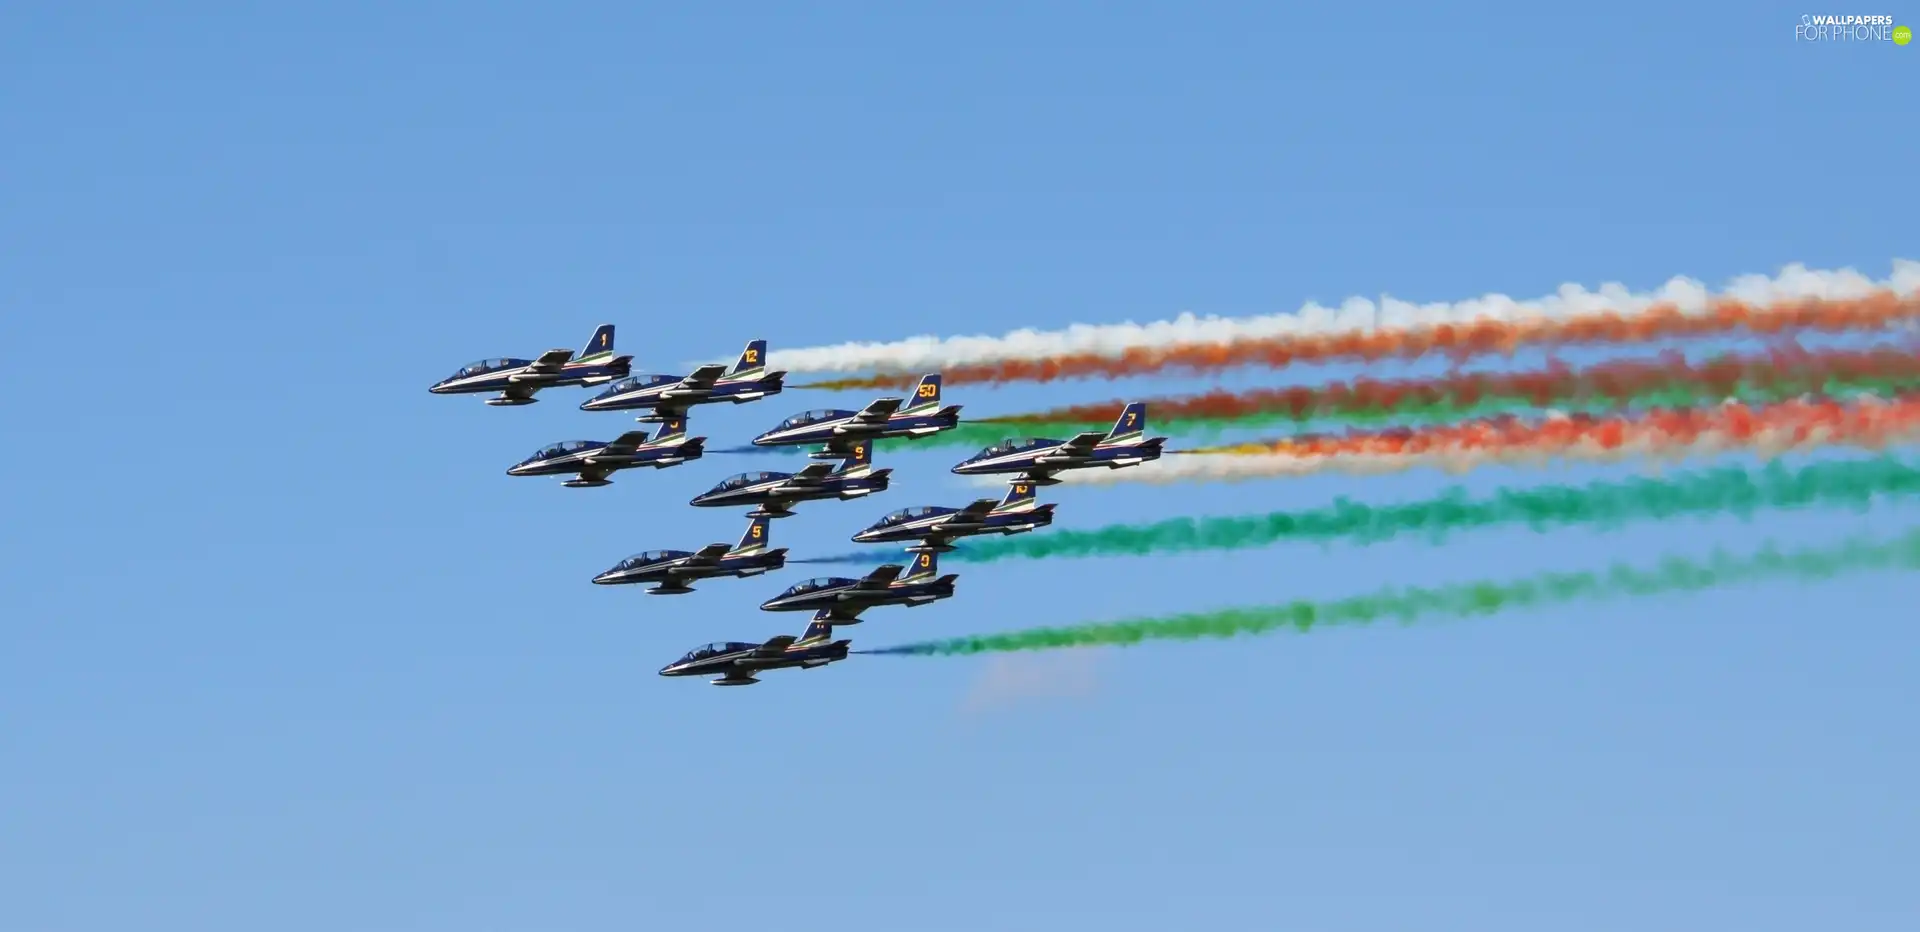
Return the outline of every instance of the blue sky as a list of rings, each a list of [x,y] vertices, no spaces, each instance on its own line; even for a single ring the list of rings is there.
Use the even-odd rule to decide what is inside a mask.
[[[619,4],[492,5],[332,4],[324,14],[210,5],[13,4],[0,14],[0,342],[7,346],[0,535],[0,927],[21,930],[551,930],[757,921],[794,929],[1264,928],[1517,930],[1912,928],[1920,816],[1914,804],[1912,582],[1888,575],[1442,624],[1006,660],[871,658],[726,691],[653,673],[691,646],[794,629],[755,605],[806,570],[659,599],[586,582],[629,552],[735,539],[743,519],[686,508],[688,497],[761,460],[724,456],[582,492],[503,470],[547,441],[611,436],[630,421],[575,410],[579,391],[508,410],[423,390],[467,360],[578,345],[604,320],[645,369],[730,357],[753,335],[783,346],[1206,313],[1259,313],[1383,292],[1422,302],[1691,275],[1712,282],[1797,261],[1885,274],[1889,258],[1920,254],[1909,200],[1917,49],[1794,46],[1799,9],[1769,3],[1531,9],[1386,4],[1319,14],[1262,5],[688,5],[666,12]],[[958,598],[849,629],[856,645],[1567,568],[1774,537],[1795,543],[1908,526],[1912,507],[1533,536],[1519,531],[1363,548],[963,567]],[[1060,489],[1061,526],[1422,496],[1449,480],[1425,473],[1197,488]],[[897,456],[895,489],[871,502],[812,505],[774,531],[796,554],[844,551],[847,536],[891,507],[966,501],[948,451]],[[730,446],[797,410],[864,398],[795,393],[696,417],[693,431]],[[1127,385],[949,390],[976,415],[1113,396]],[[1477,488],[1618,473],[1618,469],[1475,474]]]

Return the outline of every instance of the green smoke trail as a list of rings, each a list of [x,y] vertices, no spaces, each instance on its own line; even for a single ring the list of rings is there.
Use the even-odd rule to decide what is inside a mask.
[[[1091,646],[1127,646],[1150,640],[1188,640],[1258,634],[1289,627],[1305,632],[1317,626],[1365,624],[1384,619],[1408,622],[1434,617],[1465,617],[1582,601],[1681,593],[1759,581],[1819,581],[1847,573],[1889,569],[1920,570],[1920,529],[1891,540],[1852,538],[1836,546],[1783,551],[1771,543],[1750,554],[1731,554],[1717,550],[1705,561],[1670,557],[1648,569],[1620,564],[1599,572],[1551,573],[1508,582],[1486,581],[1433,588],[1389,588],[1370,595],[1325,602],[1306,601],[1058,628],[1041,628],[917,643],[862,653],[939,656]]]
[[[1536,399],[1517,395],[1486,397],[1474,403],[1409,403],[1342,412],[1336,415],[1275,410],[1234,417],[1154,418],[1153,430],[1203,443],[1232,431],[1281,428],[1324,429],[1338,425],[1364,427],[1391,424],[1411,426],[1448,423],[1503,414],[1521,414],[1542,409]],[[1920,378],[1863,376],[1823,378],[1784,378],[1772,383],[1743,383],[1729,392],[1704,384],[1675,384],[1619,396],[1557,401],[1549,406],[1570,414],[1604,414],[1624,410],[1695,407],[1730,399],[1750,404],[1772,403],[1804,395],[1845,398],[1863,394],[1887,397],[1920,388]],[[1015,436],[1030,434],[1065,438],[1082,431],[1106,431],[1112,421],[1006,422],[963,420],[956,428],[921,438],[888,438],[877,443],[876,452],[955,447],[979,449]]]
[[[1745,518],[1758,512],[1813,507],[1842,507],[1865,511],[1876,497],[1909,498],[1920,494],[1920,467],[1889,458],[1819,462],[1795,469],[1777,461],[1756,469],[1728,467],[1662,477],[1644,477],[1502,490],[1472,498],[1464,487],[1454,486],[1429,499],[1374,506],[1340,498],[1318,508],[1237,516],[1176,518],[1149,524],[1115,525],[1086,530],[1045,530],[1013,537],[969,540],[946,557],[951,562],[984,563],[1012,559],[1077,558],[1260,548],[1288,542],[1339,543],[1364,546],[1408,535],[1422,535],[1436,543],[1455,533],[1500,526],[1525,526],[1538,532],[1575,525],[1612,529],[1629,523],[1698,515],[1731,514]],[[859,552],[792,562],[877,564],[898,556],[892,552]]]

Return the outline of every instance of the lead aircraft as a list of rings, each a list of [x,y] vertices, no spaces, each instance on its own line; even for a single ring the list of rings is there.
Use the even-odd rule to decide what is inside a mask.
[[[810,624],[801,638],[785,635],[777,636],[759,644],[748,642],[717,642],[695,649],[659,671],[661,676],[694,676],[719,674],[710,684],[718,686],[746,686],[759,682],[755,675],[767,670],[797,667],[803,669],[810,669],[846,659],[851,640],[832,640],[832,625],[816,621]]]
[[[882,565],[863,578],[821,577],[799,583],[763,603],[761,609],[767,611],[815,610],[814,622],[841,625],[858,623],[861,613],[870,608],[888,605],[920,606],[952,597],[958,574],[938,575],[937,556],[923,551],[915,556],[912,571],[903,577],[904,566],[896,564]]]
[[[766,340],[754,340],[748,343],[731,371],[721,364],[701,366],[685,376],[664,375],[638,376],[616,382],[600,394],[582,403],[579,408],[586,411],[645,410],[649,412],[636,418],[639,422],[650,423],[685,414],[694,405],[722,402],[744,404],[782,391],[785,371],[766,371]]]
[[[913,394],[913,403],[902,410],[903,399],[889,397],[877,399],[859,411],[836,409],[817,409],[794,415],[753,439],[754,446],[776,446],[822,444],[822,449],[808,455],[814,459],[836,459],[844,457],[854,442],[884,438],[925,436],[954,428],[958,423],[959,405],[941,407],[941,374],[923,375]]]
[[[530,360],[519,358],[495,358],[469,364],[429,388],[433,394],[474,394],[499,392],[484,402],[493,406],[517,406],[535,403],[535,394],[541,389],[559,386],[597,385],[628,377],[632,357],[614,355],[615,325],[605,324],[598,327],[578,356],[566,349],[551,349]]]
[[[915,542],[906,552],[951,552],[956,538],[992,534],[1010,535],[1027,532],[1052,524],[1054,504],[1037,505],[1034,484],[1015,480],[1004,498],[997,502],[992,498],[979,499],[962,508],[931,506],[896,510],[853,536],[852,540],[860,543]]]
[[[986,449],[951,468],[953,473],[966,475],[1019,473],[1019,480],[1045,486],[1060,484],[1054,477],[1058,472],[1086,468],[1122,468],[1160,458],[1166,437],[1143,439],[1147,424],[1147,405],[1143,402],[1127,404],[1109,433],[1085,432],[1065,441],[1045,438],[1014,438]]]
[[[607,476],[618,470],[638,467],[667,468],[703,457],[705,437],[686,437],[686,419],[682,417],[669,420],[650,441],[645,430],[629,431],[610,441],[573,440],[546,446],[506,471],[510,476],[577,475],[562,484],[567,487],[600,487],[611,483]]]
[[[697,551],[659,550],[634,555],[592,579],[595,584],[607,585],[651,583],[655,586],[645,591],[649,594],[681,594],[692,592],[688,582],[719,577],[750,577],[785,567],[786,548],[767,549],[770,538],[770,518],[752,518],[738,545],[731,547],[723,543],[712,543]]]

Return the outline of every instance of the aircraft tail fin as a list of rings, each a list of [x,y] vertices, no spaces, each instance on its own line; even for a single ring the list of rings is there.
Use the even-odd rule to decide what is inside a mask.
[[[801,638],[795,642],[794,646],[816,646],[831,641],[833,633],[833,626],[827,622],[816,619],[809,624]]]
[[[1126,405],[1106,438],[1102,441],[1102,445],[1127,443],[1139,440],[1144,434],[1147,428],[1147,404],[1143,402],[1134,402]]]
[[[662,418],[662,428],[649,443],[655,446],[680,442],[687,440],[687,420],[685,414],[677,414]]]
[[[996,512],[1003,513],[1034,510],[1036,506],[1036,491],[1033,483],[1017,479],[1009,484],[1009,490],[1006,496],[995,508]]]
[[[840,477],[854,478],[872,475],[873,449],[873,440],[866,438],[851,441],[846,457],[837,472]]]
[[[908,406],[900,413],[926,414],[940,408],[941,398],[942,374],[932,373],[923,376],[909,399]]]
[[[914,556],[911,568],[901,579],[902,582],[915,581],[913,582],[932,580],[938,573],[938,559],[937,554],[930,552],[917,552]]]
[[[601,361],[611,358],[614,352],[615,324],[603,324],[598,327],[583,349],[577,354],[573,362],[577,363],[590,360]]]
[[[761,377],[765,373],[767,341],[763,339],[756,339],[748,343],[733,368],[725,378],[732,380],[747,380]]]
[[[764,551],[769,543],[771,518],[766,517],[753,517],[732,553],[736,555],[745,555],[758,553]]]

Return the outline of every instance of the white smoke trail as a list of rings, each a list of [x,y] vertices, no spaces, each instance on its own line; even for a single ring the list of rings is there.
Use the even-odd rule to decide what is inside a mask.
[[[1635,293],[1622,284],[1610,283],[1591,291],[1578,284],[1563,284],[1556,294],[1524,302],[1498,293],[1464,301],[1417,304],[1383,296],[1377,300],[1353,296],[1333,308],[1310,302],[1295,312],[1236,318],[1183,313],[1173,319],[1147,323],[1075,324],[1061,330],[1021,329],[1004,334],[943,337],[924,335],[888,342],[854,342],[770,351],[770,367],[795,372],[925,372],[947,367],[1085,354],[1117,358],[1132,349],[1178,345],[1219,345],[1243,340],[1464,323],[1479,320],[1512,321],[1559,318],[1604,313],[1631,315],[1657,305],[1671,305],[1688,314],[1705,313],[1715,300],[1732,299],[1759,306],[1809,299],[1850,300],[1888,291],[1902,296],[1920,294],[1920,261],[1894,259],[1890,278],[1878,281],[1853,269],[1814,270],[1796,262],[1772,277],[1756,274],[1737,277],[1716,293],[1698,280],[1678,276],[1654,291]]]

